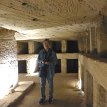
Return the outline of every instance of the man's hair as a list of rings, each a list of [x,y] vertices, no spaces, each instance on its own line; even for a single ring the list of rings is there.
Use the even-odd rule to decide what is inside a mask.
[[[48,39],[44,39],[43,43],[44,42],[48,42],[51,48],[52,44],[51,41]]]
[[[44,39],[44,41],[50,42],[50,40],[48,39]]]
[[[48,42],[50,44],[51,43],[49,39],[46,39],[42,42]]]

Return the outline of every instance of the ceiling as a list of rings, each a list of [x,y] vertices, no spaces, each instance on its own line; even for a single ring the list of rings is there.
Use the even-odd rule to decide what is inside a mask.
[[[1,0],[0,3],[0,27],[1,27],[14,30],[18,32],[15,36],[17,41],[18,40],[36,39],[51,38],[73,39],[77,38],[79,32],[85,31],[87,29],[92,26],[96,26],[97,22],[98,24],[99,19],[102,14],[107,14],[104,10],[107,8],[107,0]]]

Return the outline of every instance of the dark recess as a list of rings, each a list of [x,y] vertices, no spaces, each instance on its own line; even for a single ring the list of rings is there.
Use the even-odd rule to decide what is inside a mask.
[[[39,53],[42,48],[43,50],[43,44],[41,42],[37,42],[37,48],[36,46],[37,51],[36,49],[37,52],[34,53]]]
[[[26,42],[17,42],[17,46],[18,54],[28,54],[28,43]]]
[[[71,41],[67,41],[67,53],[78,53],[78,41],[74,40],[69,40]]]
[[[26,61],[22,60],[18,61],[18,72],[21,73],[27,73],[26,66]]]
[[[61,59],[59,59],[58,58],[57,63],[55,67],[55,73],[61,73]]]
[[[78,59],[67,59],[67,73],[78,73]]]
[[[59,41],[52,41],[52,49],[57,53],[61,53],[61,42]]]

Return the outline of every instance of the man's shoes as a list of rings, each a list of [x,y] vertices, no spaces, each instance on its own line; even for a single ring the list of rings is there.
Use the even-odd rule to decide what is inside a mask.
[[[53,98],[51,96],[48,100],[49,104],[53,103]]]
[[[40,105],[45,103],[46,99],[45,101],[45,98],[41,98],[39,101],[39,103]]]

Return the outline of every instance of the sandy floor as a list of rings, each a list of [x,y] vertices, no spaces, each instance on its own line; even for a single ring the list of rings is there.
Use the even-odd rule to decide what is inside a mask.
[[[66,74],[64,75],[60,74],[56,74],[55,78],[54,79],[54,100],[53,104],[48,104],[48,102],[43,105],[39,105],[38,100],[39,102],[40,94],[40,89],[39,78],[37,77],[31,76],[33,77],[26,76],[22,74],[19,76],[19,80],[21,81],[25,80],[24,81],[30,80],[35,81],[36,84],[35,85],[31,90],[24,98],[23,100],[18,103],[15,107],[39,107],[43,106],[50,107],[84,107],[83,100],[84,99],[82,95],[81,95],[79,90],[75,88],[75,86],[77,82],[77,75]],[[48,98],[48,85],[47,83],[46,89],[47,91],[46,90],[47,100]]]

